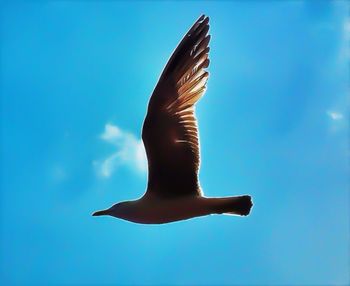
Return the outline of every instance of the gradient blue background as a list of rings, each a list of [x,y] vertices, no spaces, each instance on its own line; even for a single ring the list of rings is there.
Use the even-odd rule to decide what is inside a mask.
[[[247,2],[141,2],[121,2],[44,2],[1,4],[1,230],[0,281],[2,285],[25,284],[197,284],[349,284],[349,175],[348,114],[349,34],[348,3],[339,1]],[[250,193],[254,198],[254,209],[249,217],[214,216],[160,226],[147,226],[134,224],[108,217],[101,218],[91,217],[92,211],[107,207],[117,201],[139,197],[145,189],[147,175],[122,165],[108,178],[101,178],[96,173],[93,162],[104,158],[115,149],[99,138],[106,123],[111,123],[139,137],[148,99],[169,56],[187,30],[202,12],[210,16],[211,26],[210,78],[206,95],[196,107],[200,127],[202,164],[200,174],[201,184],[207,196],[222,196]],[[335,119],[330,116],[331,112],[340,115]]]

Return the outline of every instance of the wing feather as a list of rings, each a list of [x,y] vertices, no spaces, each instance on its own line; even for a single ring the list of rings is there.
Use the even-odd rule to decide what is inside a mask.
[[[166,197],[201,194],[198,178],[200,159],[198,127],[194,108],[197,101],[202,97],[206,90],[206,85],[209,74],[205,69],[209,66],[209,57],[208,59],[210,37],[209,32],[209,18],[203,15],[192,26],[173,53],[164,69],[150,100],[147,113],[143,127],[142,135],[148,159],[149,173],[147,193],[155,194],[159,196]]]

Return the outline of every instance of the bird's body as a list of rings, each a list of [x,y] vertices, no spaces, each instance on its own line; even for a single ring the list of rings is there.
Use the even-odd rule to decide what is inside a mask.
[[[132,201],[124,202],[122,206],[118,206],[116,211],[111,210],[96,212],[94,216],[103,215],[111,215],[126,220],[137,223],[148,224],[160,224],[183,220],[213,214],[221,214],[223,213],[235,215],[247,215],[247,209],[250,209],[251,205],[250,196],[218,198],[208,198],[201,196],[187,196],[170,199],[171,198],[166,198],[166,199],[151,195],[146,195],[139,199]]]
[[[142,136],[148,160],[148,183],[147,190],[143,197],[137,200],[119,203],[106,210],[95,212],[93,216],[108,215],[138,223],[151,224],[160,224],[213,214],[249,215],[252,205],[250,196],[243,196],[220,198],[207,198],[203,196],[199,183],[198,176],[200,162],[199,139],[197,123],[194,110],[195,104],[202,96],[206,89],[206,85],[209,74],[206,69],[209,65],[209,18],[202,15],[194,24],[182,40],[170,58],[153,92],[149,103],[146,117],[143,125]]]

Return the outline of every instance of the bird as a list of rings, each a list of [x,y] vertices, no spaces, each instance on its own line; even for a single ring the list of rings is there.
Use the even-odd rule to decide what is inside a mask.
[[[241,216],[248,216],[253,205],[251,196],[247,195],[224,197],[205,197],[199,182],[200,152],[198,126],[195,114],[195,105],[205,92],[209,75],[207,69],[209,65],[209,44],[211,36],[209,32],[209,17],[201,15],[195,22],[180,42],[168,61],[155,87],[148,103],[148,107],[142,130],[142,139],[146,152],[148,164],[148,178],[147,189],[143,196],[135,200],[120,202],[107,209],[94,212],[92,216],[111,216],[131,222],[142,224],[162,224],[215,214],[223,214]]]

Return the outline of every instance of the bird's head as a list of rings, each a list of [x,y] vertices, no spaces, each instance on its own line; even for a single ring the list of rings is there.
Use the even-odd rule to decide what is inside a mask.
[[[99,216],[108,215],[113,216],[119,218],[123,218],[127,213],[130,202],[126,201],[127,202],[122,202],[115,204],[111,207],[108,209],[94,212],[92,215],[95,216]]]

